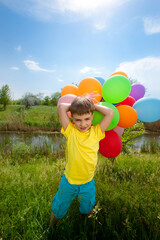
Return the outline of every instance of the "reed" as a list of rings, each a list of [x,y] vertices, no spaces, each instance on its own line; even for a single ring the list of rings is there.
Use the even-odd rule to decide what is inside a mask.
[[[149,153],[156,154],[154,153],[160,152],[160,145],[154,140],[150,141],[152,142],[145,141],[141,147],[140,152],[143,153]]]

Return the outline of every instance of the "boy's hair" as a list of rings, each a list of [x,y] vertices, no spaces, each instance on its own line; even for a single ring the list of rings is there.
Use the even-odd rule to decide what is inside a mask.
[[[70,108],[69,109],[71,113],[71,115],[75,114],[82,115],[88,113],[90,113],[91,112],[92,114],[95,109],[95,107],[93,101],[87,97],[76,97],[71,104]]]

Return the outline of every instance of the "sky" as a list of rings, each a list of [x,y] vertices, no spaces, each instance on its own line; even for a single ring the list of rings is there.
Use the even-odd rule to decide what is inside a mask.
[[[89,77],[101,77],[106,81],[113,72],[122,71],[126,73],[128,77],[145,86],[146,90],[145,96],[160,98],[160,0],[13,0],[0,0],[0,89],[3,85],[8,84],[11,90],[11,96],[13,100],[21,98],[27,93],[39,94],[40,92],[44,96],[50,96],[57,91],[60,92],[63,87],[69,84],[79,84],[82,79]]]

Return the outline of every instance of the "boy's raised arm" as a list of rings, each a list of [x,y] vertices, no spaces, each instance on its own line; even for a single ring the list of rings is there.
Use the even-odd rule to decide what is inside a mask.
[[[64,130],[66,130],[66,129],[70,122],[70,120],[67,114],[67,113],[69,110],[69,108],[71,104],[65,103],[61,103],[58,107],[58,112],[60,120],[60,121]]]
[[[99,124],[100,124],[101,131],[103,132],[107,129],[111,122],[114,115],[114,111],[111,109],[107,107],[103,106],[102,106],[95,104],[95,110],[99,112],[104,115],[104,117]]]

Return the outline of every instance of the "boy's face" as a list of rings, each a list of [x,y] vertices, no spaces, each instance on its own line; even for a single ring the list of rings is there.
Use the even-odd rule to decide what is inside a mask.
[[[92,125],[93,113],[91,112],[89,113],[88,113],[81,115],[76,114],[76,113],[72,115],[73,122],[74,122],[77,129],[82,132],[85,132],[90,129],[91,125]]]

